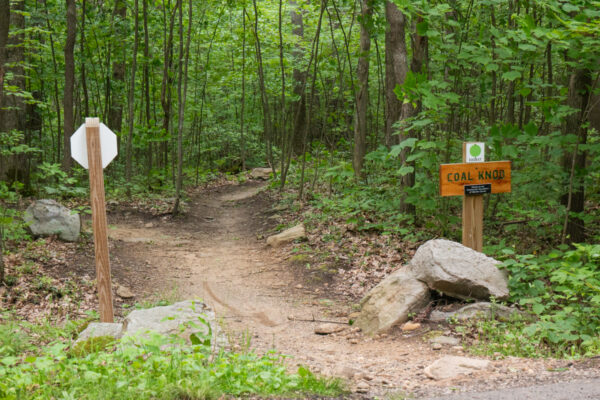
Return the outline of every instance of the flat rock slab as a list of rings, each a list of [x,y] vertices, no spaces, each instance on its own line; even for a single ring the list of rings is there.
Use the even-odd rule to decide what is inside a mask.
[[[73,212],[56,201],[49,199],[35,200],[26,210],[24,215],[24,219],[27,224],[29,229],[34,236],[45,236],[58,235],[59,238],[64,241],[74,242],[78,240],[80,234],[81,224],[79,214]]]
[[[446,312],[435,310],[430,314],[429,320],[433,322],[444,322],[450,320],[463,321],[471,319],[492,319],[509,320],[512,315],[521,314],[523,313],[515,308],[505,306],[498,304],[494,304],[487,302],[479,302],[464,306],[458,310],[451,312]]]
[[[475,372],[487,369],[490,363],[488,360],[475,359],[471,358],[456,356],[446,356],[437,360],[432,364],[425,368],[424,372],[426,376],[432,379],[437,380],[449,379],[457,377],[461,375],[469,375]]]
[[[427,285],[415,278],[411,271],[403,268],[391,274],[370,291],[361,302],[361,311],[354,324],[361,328],[363,332],[370,335],[387,331],[396,325],[406,322],[411,314],[419,311],[427,305],[430,299],[430,294]]]
[[[330,323],[326,323],[319,325],[314,330],[315,334],[323,335],[327,335],[343,331],[346,327],[346,325]]]
[[[291,242],[298,239],[306,239],[306,233],[304,224],[299,224],[280,233],[279,234],[268,237],[266,242],[268,246],[278,247]]]
[[[209,325],[212,332],[211,343],[221,346],[226,343],[225,337],[220,333],[220,329],[216,321],[215,314],[208,306],[201,302],[189,300],[168,306],[164,306],[138,310],[133,311],[125,318],[123,326],[124,332],[123,337],[126,338],[139,335],[146,336],[153,332],[165,335],[176,334],[188,340],[193,332],[202,337],[209,335]]]
[[[84,341],[90,338],[95,337],[109,336],[117,339],[121,338],[123,331],[123,325],[120,323],[103,323],[91,322],[79,335],[74,344]]]
[[[429,340],[430,343],[434,343],[442,345],[446,345],[455,346],[460,344],[460,339],[454,337],[446,336],[440,335],[442,336],[437,336],[430,339]]]
[[[439,291],[449,296],[464,299],[473,299],[487,300],[492,296],[501,300],[509,297],[508,280],[505,274],[497,267],[500,262],[481,253],[455,242],[443,239],[435,239],[427,242],[418,249],[408,267],[417,279],[427,284],[430,289]]]

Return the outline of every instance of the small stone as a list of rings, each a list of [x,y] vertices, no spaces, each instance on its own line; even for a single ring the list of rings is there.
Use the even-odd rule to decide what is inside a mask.
[[[356,392],[361,393],[366,393],[369,391],[370,387],[370,386],[367,382],[363,381],[361,381],[357,384],[356,388]]]
[[[406,323],[402,325],[401,330],[405,332],[408,332],[413,331],[418,329],[421,327],[421,323],[407,322]]]
[[[135,297],[135,294],[128,288],[124,286],[120,285],[119,285],[116,292],[118,296],[124,299],[130,299]]]
[[[144,225],[146,229],[147,228],[153,228],[154,226],[155,225],[151,222],[150,222],[148,223],[147,223]]]
[[[441,335],[431,338],[429,341],[432,343],[436,343],[442,345],[446,345],[455,346],[460,344],[460,340],[457,338],[446,336]]]
[[[303,285],[299,284],[294,287],[297,289],[302,289],[303,287]]]
[[[442,345],[439,343],[433,343],[432,346],[432,350],[440,350],[442,349]]]
[[[352,344],[358,344],[359,342],[359,340],[355,338],[351,339],[348,341]]]
[[[345,327],[344,325],[331,323],[326,323],[317,326],[314,331],[316,334],[323,335],[327,335],[342,331]]]

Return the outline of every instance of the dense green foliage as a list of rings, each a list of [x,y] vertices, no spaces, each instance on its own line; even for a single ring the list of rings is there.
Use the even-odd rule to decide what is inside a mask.
[[[598,313],[600,306],[600,245],[576,245],[575,249],[554,250],[546,255],[514,255],[510,249],[503,249],[504,256],[511,256],[503,264],[510,274],[509,286],[511,294],[511,301],[521,306],[525,314],[515,315],[508,321],[493,318],[489,320],[479,320],[457,328],[460,332],[473,335],[479,340],[473,350],[477,353],[499,353],[505,355],[528,357],[570,357],[595,356],[600,353],[600,317]]]

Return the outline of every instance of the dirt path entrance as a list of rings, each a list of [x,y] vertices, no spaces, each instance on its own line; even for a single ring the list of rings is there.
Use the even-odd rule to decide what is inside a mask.
[[[328,297],[327,286],[310,288],[296,269],[286,260],[290,249],[274,250],[266,247],[264,238],[276,223],[270,218],[272,206],[260,183],[250,182],[242,185],[229,185],[194,193],[185,215],[176,219],[153,217],[132,213],[110,214],[109,219],[114,273],[122,284],[132,288],[138,300],[164,297],[176,299],[200,298],[215,309],[232,339],[242,347],[246,342],[255,350],[261,352],[273,349],[290,356],[289,365],[308,365],[313,371],[348,379],[352,390],[368,397],[397,393],[411,393],[416,397],[451,393],[457,390],[500,388],[518,383],[572,379],[561,372],[548,372],[552,362],[511,359],[492,362],[492,367],[487,372],[449,381],[431,381],[423,374],[424,368],[443,355],[463,355],[460,345],[435,351],[421,334],[407,335],[397,332],[372,338],[365,337],[346,324],[354,302],[350,299]],[[309,320],[339,321],[340,332],[324,336],[315,334],[315,327],[320,324]]]

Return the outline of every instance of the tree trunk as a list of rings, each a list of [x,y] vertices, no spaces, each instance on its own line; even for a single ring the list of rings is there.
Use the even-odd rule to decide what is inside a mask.
[[[2,25],[6,24],[6,11],[8,11],[9,26],[13,26],[14,30],[10,32],[8,26],[2,26],[0,36],[4,36],[0,41],[4,42],[3,46],[0,42],[1,62],[0,80],[3,84],[15,87],[9,91],[0,93],[0,131],[4,134],[10,134],[13,130],[23,135],[19,143],[26,143],[26,107],[22,93],[26,88],[24,61],[24,48],[23,44],[25,37],[22,31],[25,27],[25,19],[23,15],[25,8],[24,1],[13,1],[11,7],[7,10],[2,9]],[[10,186],[12,182],[17,181],[28,184],[29,174],[26,154],[0,155],[0,180],[6,180]],[[9,80],[4,80],[8,77],[10,72],[13,77]]]
[[[372,16],[372,0],[361,0],[361,12],[362,18],[360,22],[360,53],[357,66],[357,82],[354,139],[353,165],[356,178],[362,178],[363,174],[362,171],[366,149],[367,124],[368,90],[369,68],[370,46],[371,46],[369,28]]]
[[[134,0],[134,43],[131,70],[131,76],[130,87],[128,95],[128,132],[126,148],[126,164],[125,168],[126,182],[130,185],[131,183],[132,165],[132,147],[134,123],[134,108],[135,86],[137,63],[137,56],[139,36],[138,33],[139,23],[138,0]],[[130,194],[130,186],[128,186],[127,191],[128,197]]]
[[[10,0],[0,0],[0,104],[3,104],[4,70],[5,72],[4,66],[6,59],[6,45],[8,40],[10,21]],[[0,119],[0,129],[2,129],[2,123]]]
[[[576,70],[570,75],[569,84],[569,89],[567,105],[579,111],[568,116],[565,121],[565,134],[572,134],[577,136],[577,144],[574,151],[564,151],[562,164],[563,168],[570,178],[565,187],[568,187],[568,192],[561,197],[561,203],[566,207],[568,215],[565,219],[566,223],[563,232],[563,242],[576,243],[585,241],[585,228],[583,219],[571,216],[570,213],[580,213],[584,211],[585,195],[584,181],[586,161],[586,151],[578,150],[587,143],[587,128],[583,126],[588,120],[590,111],[588,105],[590,98],[591,74],[590,70]]]
[[[291,148],[296,154],[300,154],[302,150],[303,131],[306,120],[306,95],[303,89],[306,76],[300,67],[303,54],[303,49],[300,43],[304,37],[303,14],[298,10],[298,3],[294,0],[290,0],[289,3],[291,10],[290,14],[292,26],[292,34],[297,36],[298,45],[297,43],[292,51],[293,67],[292,77],[294,82],[293,89],[293,93],[298,99],[293,103],[292,108],[294,117],[292,136],[292,144]]]
[[[115,33],[116,39],[113,47],[115,50],[114,56],[115,60],[112,66],[112,78],[110,83],[111,91],[110,104],[108,116],[108,125],[110,129],[117,133],[121,133],[122,128],[123,110],[123,93],[125,93],[125,65],[124,61],[125,47],[123,43],[126,36],[122,29],[118,29]],[[118,20],[125,21],[127,17],[127,6],[125,0],[118,0],[115,2],[114,15],[115,16],[114,23],[119,27],[122,23]]]
[[[405,39],[405,31],[406,19],[404,15],[393,2],[387,1],[385,6],[386,18],[388,23],[388,27],[385,34],[385,54],[386,76],[386,109],[385,140],[388,147],[399,142],[399,137],[393,135],[395,131],[394,124],[400,120],[402,112],[402,103],[398,98],[394,91],[395,87],[404,83],[408,70],[407,51]]]
[[[6,58],[5,53],[6,55],[5,49],[8,39],[10,20],[10,0],[0,0],[0,105],[4,104],[3,103],[4,69],[4,65]],[[3,256],[3,240],[4,230],[2,225],[0,223],[0,285],[4,280],[5,272],[5,268]],[[0,113],[0,132],[3,128],[1,111]]]
[[[189,0],[188,11],[188,26],[187,37],[185,47],[185,51],[183,45],[183,31],[182,2],[180,2],[179,17],[179,21],[180,25],[179,29],[180,43],[179,47],[178,88],[178,98],[179,112],[178,116],[177,161],[176,196],[173,213],[175,216],[179,211],[183,177],[183,134],[184,116],[188,83],[188,71],[191,36],[192,18],[192,0]],[[185,61],[181,60],[184,56]],[[182,83],[183,85],[183,94],[182,91]],[[184,63],[184,68],[181,67]]]
[[[75,73],[74,50],[76,35],[76,9],[75,0],[66,0],[66,7],[67,33],[64,51],[65,66],[64,107],[64,116],[63,159],[62,166],[64,171],[70,171],[72,164],[70,149],[70,136],[75,132],[74,111],[74,89]]]

